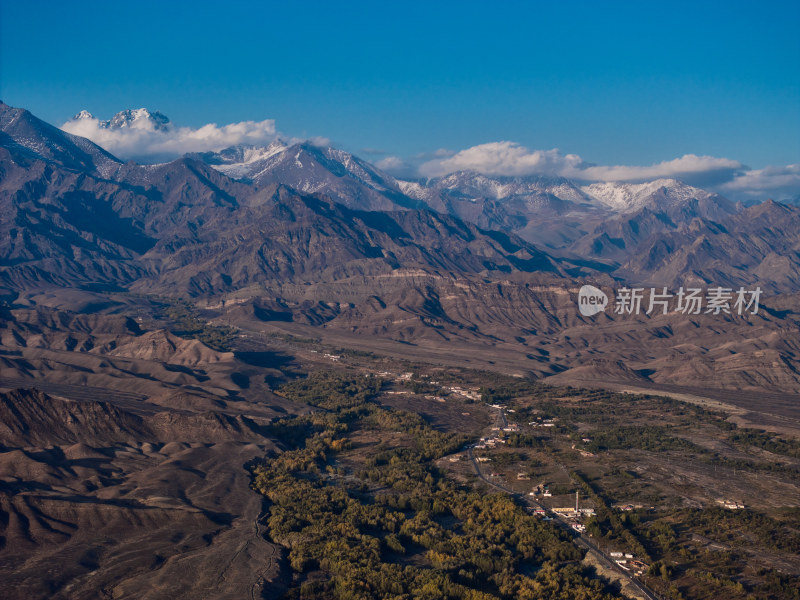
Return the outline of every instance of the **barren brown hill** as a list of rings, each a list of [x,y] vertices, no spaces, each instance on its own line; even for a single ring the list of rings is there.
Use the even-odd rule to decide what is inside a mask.
[[[482,230],[459,219],[425,210],[374,212],[352,210],[323,196],[305,196],[281,185],[255,186],[235,181],[201,162],[187,157],[162,165],[115,164],[113,171],[104,175],[49,153],[31,153],[20,146],[15,128],[10,127],[0,150],[3,175],[0,186],[0,285],[15,290],[58,286],[116,290],[158,290],[174,294],[207,295],[271,281],[328,280],[355,274],[387,272],[400,267],[462,271],[470,273],[539,272],[563,274],[574,265],[559,262],[529,243],[504,233]],[[40,147],[57,146],[58,137],[42,123]],[[16,110],[2,104],[0,111],[7,116]]]
[[[130,338],[119,344],[115,342],[103,347],[93,348],[92,351],[101,354],[168,363],[193,367],[208,365],[233,359],[233,353],[215,351],[199,341],[182,339],[164,330],[149,331],[136,338]]]
[[[697,218],[676,230],[649,237],[636,245],[637,251],[624,259],[618,273],[639,281],[675,286],[683,284],[718,285],[733,287],[758,285],[771,292],[792,291],[800,286],[800,211],[799,207],[768,201],[748,208],[739,213],[718,221]]]
[[[150,437],[148,429],[141,417],[122,411],[107,403],[101,402],[80,403],[59,398],[53,398],[35,390],[16,390],[8,393],[0,393],[0,446],[9,447],[45,446],[53,444],[132,442]]]
[[[296,282],[322,282],[339,280],[354,276],[388,274],[400,268],[453,272],[499,274],[520,271],[563,277],[570,265],[562,265],[530,244],[502,233],[484,231],[453,218],[428,211],[408,211],[389,213],[355,211],[323,199],[300,195],[288,188],[280,187],[258,207],[243,207],[218,222],[207,223],[205,228],[185,235],[165,238],[141,258],[149,264],[157,265],[152,276],[143,277],[132,286],[132,290],[198,296],[219,294],[249,287]],[[224,229],[226,236],[217,235]]]
[[[531,229],[523,221],[538,211],[565,222],[591,215],[581,227],[596,224],[616,201],[613,217],[575,244],[573,258],[563,259],[509,233],[487,230],[453,216],[428,210],[356,211],[330,191],[355,194],[357,183],[384,198],[394,183],[345,155],[304,146],[302,158],[314,164],[323,185],[318,196],[285,187],[275,172],[300,177],[298,164],[276,154],[269,182],[235,181],[194,157],[154,166],[116,163],[105,179],[98,171],[55,154],[27,150],[14,137],[19,132],[8,126],[5,141],[7,175],[0,183],[3,212],[0,268],[7,306],[0,341],[9,350],[0,356],[0,375],[13,379],[37,376],[52,384],[118,389],[132,385],[161,398],[181,398],[179,391],[219,398],[256,397],[271,375],[255,377],[250,367],[191,342],[151,331],[142,336],[136,321],[122,321],[140,310],[135,299],[154,294],[191,299],[205,309],[203,320],[240,327],[242,335],[290,332],[339,344],[433,360],[472,362],[522,374],[640,379],[653,384],[712,385],[723,389],[798,391],[797,307],[779,294],[797,290],[797,208],[768,202],[741,212],[723,198],[669,179],[645,185],[579,187],[563,179],[496,179],[466,173],[397,188],[426,202],[426,190],[464,206],[482,207],[468,217],[494,227]],[[609,313],[583,319],[576,309],[576,291],[586,281],[612,291],[626,284],[762,286],[764,309],[752,318],[669,313],[667,316],[627,318]],[[116,290],[127,299],[113,308],[99,294],[74,297],[76,288]],[[102,313],[117,330],[101,334],[91,314]],[[45,127],[38,127],[45,147],[61,138]],[[351,207],[373,207],[368,193],[349,202]],[[206,398],[192,400],[198,406],[217,401]]]
[[[80,402],[46,395],[34,388],[14,390],[0,395],[0,445],[6,448],[40,446],[55,444],[84,444],[104,446],[120,443],[167,443],[177,440],[189,443],[218,443],[235,440],[257,441],[263,439],[257,432],[259,424],[240,415],[212,411],[200,412],[182,410],[136,413],[116,407],[112,402],[86,401]]]
[[[48,396],[34,390],[19,390],[0,394],[0,515],[0,595],[12,599],[96,597],[103,594],[119,597],[151,598],[198,597],[208,594],[220,598],[248,597],[263,579],[277,575],[280,552],[257,534],[254,524],[261,511],[261,500],[249,490],[246,463],[274,447],[269,440],[256,433],[251,420],[220,413],[192,414],[185,411],[135,415],[106,401],[72,401]]]

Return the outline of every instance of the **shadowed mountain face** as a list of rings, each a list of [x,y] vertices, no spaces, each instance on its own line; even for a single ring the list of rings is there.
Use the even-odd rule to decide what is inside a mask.
[[[112,173],[123,162],[86,139],[69,134],[40,120],[24,109],[10,107],[0,101],[0,144],[23,161],[39,159],[51,161],[68,168],[105,175]]]
[[[103,441],[133,441],[145,437],[146,428],[139,417],[124,413],[105,403],[79,403],[49,398],[40,392],[18,390],[5,394],[0,394],[0,442],[5,447],[26,447],[56,443],[69,443]]]
[[[624,195],[622,200],[628,208],[621,213],[605,220],[591,232],[570,246],[572,251],[597,257],[610,258],[623,261],[627,258],[639,255],[643,246],[658,236],[674,232],[698,220],[708,223],[724,222],[737,213],[736,209],[730,202],[718,195],[680,184],[669,187],[663,186],[652,190],[645,188],[644,193],[637,196]]]
[[[22,447],[43,446],[55,443],[67,445],[81,443],[97,446],[119,443],[135,444],[143,442],[166,443],[179,438],[186,442],[200,441],[210,443],[234,440],[245,441],[257,441],[261,438],[250,427],[247,420],[218,413],[198,414],[193,415],[165,412],[141,416],[119,408],[108,402],[80,402],[50,397],[35,390],[17,390],[4,394],[0,392],[0,443],[5,449]]]
[[[267,148],[237,147],[218,153],[207,153],[196,156],[215,168],[235,178],[255,183],[280,183],[298,190],[317,192],[347,206],[371,210],[408,209],[415,202],[485,229],[513,233],[556,256],[569,257],[573,263],[602,261],[604,268],[595,262],[592,266],[631,283],[659,285],[758,285],[773,292],[796,291],[797,253],[790,250],[799,243],[795,227],[783,227],[782,222],[792,223],[798,211],[790,206],[772,229],[758,228],[751,218],[754,213],[716,194],[673,180],[663,179],[641,184],[609,183],[582,185],[563,178],[537,176],[519,177],[488,176],[467,170],[428,180],[406,181],[393,178],[346,152],[307,145],[288,146],[277,141]],[[723,260],[733,252],[736,261]]]
[[[674,181],[586,186],[556,178],[496,178],[465,172],[427,181],[403,182],[342,151],[305,144],[233,149],[185,157],[159,166],[123,163],[86,140],[67,135],[21,110],[0,105],[0,598],[256,598],[263,589],[278,596],[291,575],[283,551],[263,537],[263,499],[251,491],[248,463],[283,450],[270,436],[276,419],[311,410],[272,391],[303,368],[328,369],[339,359],[333,352],[365,359],[347,367],[429,363],[441,369],[471,367],[560,383],[687,393],[735,402],[745,413],[761,403],[781,408],[770,419],[792,418],[800,395],[800,243],[800,208],[774,203],[741,208],[716,195]],[[596,284],[609,294],[625,284],[761,286],[765,292],[758,314],[615,314],[612,301],[606,312],[588,318],[579,313],[575,298],[584,283]]]
[[[268,281],[327,279],[406,267],[469,273],[546,273],[564,275],[610,273],[631,283],[660,284],[760,285],[771,292],[796,291],[800,261],[794,248],[798,247],[797,207],[770,203],[770,209],[735,206],[718,195],[668,179],[644,184],[597,184],[583,186],[559,177],[489,177],[472,172],[460,172],[427,181],[399,181],[344,151],[304,144],[286,145],[278,141],[266,148],[236,147],[217,153],[202,153],[161,165],[124,164],[87,140],[63,133],[23,110],[1,105],[0,114],[1,143],[0,220],[0,281],[15,289],[48,284],[170,290],[197,295],[227,292]]]
[[[485,232],[454,218],[427,211],[383,212],[354,211],[326,200],[300,195],[288,188],[280,188],[259,205],[242,207],[195,231],[163,239],[142,258],[159,266],[156,275],[135,282],[133,289],[187,290],[194,296],[234,291],[256,285],[334,281],[356,276],[388,274],[399,268],[454,272],[465,274],[527,272],[562,278],[565,270],[558,262],[524,241],[501,233]]]
[[[5,286],[17,288],[39,284],[72,285],[79,282],[124,286],[143,273],[143,267],[135,263],[135,258],[155,243],[144,231],[141,222],[114,209],[122,203],[134,203],[136,194],[115,183],[40,160],[27,161],[27,157],[14,156],[6,149],[0,148],[3,176],[0,186],[0,279]]]
[[[206,153],[160,165],[124,164],[92,143],[49,126],[26,111],[3,105],[0,198],[4,217],[0,223],[0,279],[11,288],[51,284],[168,290],[164,272],[174,281],[174,289],[193,294],[211,294],[315,272],[324,279],[401,267],[503,274],[511,271],[579,274],[574,265],[587,265],[584,274],[608,272],[633,283],[676,285],[702,282],[719,285],[760,285],[770,291],[795,291],[798,272],[796,207],[783,207],[770,226],[759,226],[767,217],[751,218],[758,206],[743,211],[720,196],[667,179],[645,184],[596,184],[582,187],[564,179],[540,177],[489,177],[465,171],[424,182],[402,182],[345,152],[301,143],[290,147],[278,142],[267,148],[235,148],[218,153]],[[516,233],[550,250],[548,255],[527,243],[490,230]],[[436,216],[413,207],[426,206],[455,217]],[[283,184],[302,193],[275,192]],[[322,194],[316,200],[304,199],[304,192]],[[334,202],[323,211],[321,196]],[[369,211],[357,215],[346,208]]]
[[[745,209],[741,212],[717,221],[706,218],[696,218],[679,226],[639,240],[633,244],[635,251],[627,256],[618,256],[622,266],[617,272],[631,279],[676,287],[680,285],[721,285],[732,287],[759,285],[770,292],[791,291],[800,289],[800,238],[797,233],[800,229],[800,212],[794,207],[769,201]]]
[[[249,597],[264,575],[269,580],[278,570],[280,551],[257,534],[254,524],[262,508],[259,498],[249,490],[246,463],[275,447],[252,430],[247,419],[220,414],[189,414],[171,410],[139,415],[105,401],[75,401],[51,397],[32,389],[0,393],[0,580],[0,594],[5,598],[88,598],[104,596],[146,598]]]
[[[797,292],[800,279],[800,208],[774,203],[742,208],[717,195],[669,179],[641,184],[579,184],[563,179],[539,177],[502,178],[462,172],[427,181],[403,182],[342,151],[305,144],[233,148],[148,166],[118,161],[89,142],[47,126],[28,113],[3,105],[0,156],[0,283],[10,299],[34,290],[71,289],[189,297],[240,327],[277,327],[311,337],[315,328],[353,345],[383,341],[418,354],[426,343],[434,356],[453,355],[447,344],[464,344],[476,350],[477,361],[496,362],[485,353],[500,355],[515,372],[548,375],[587,371],[586,358],[601,371],[658,383],[669,373],[696,384],[704,375],[681,367],[690,355],[695,366],[709,359],[713,373],[727,352],[774,352],[768,376],[748,380],[746,363],[732,365],[719,386],[746,385],[795,390],[796,339],[793,314],[779,294]],[[754,322],[705,315],[688,328],[686,315],[670,314],[656,327],[650,317],[628,321],[609,314],[586,320],[577,314],[573,294],[587,281],[611,290],[625,285],[762,287],[766,308],[753,342]],[[630,365],[617,368],[603,357],[624,356]],[[25,330],[16,330],[2,339],[15,341]],[[172,342],[152,340],[168,349]],[[147,351],[130,349],[136,357]]]
[[[116,163],[108,178],[52,153],[18,153],[12,143],[0,150],[4,175],[0,188],[0,207],[4,216],[0,224],[0,281],[13,290],[39,285],[130,287],[196,295],[217,293],[269,282],[326,280],[355,275],[387,272],[400,267],[478,273],[540,272],[563,277],[565,266],[527,242],[504,233],[483,231],[458,219],[428,211],[366,212],[350,209],[340,203],[304,195],[276,185],[260,186],[237,182],[198,160],[186,158],[162,165],[144,166]],[[321,149],[298,145],[295,160],[332,167],[331,159]],[[28,146],[49,149],[64,141],[43,123],[38,129],[42,141]],[[348,164],[349,173],[362,173],[365,181],[378,185],[357,161]],[[18,110],[4,107],[6,122],[13,123]],[[21,113],[34,125],[37,121],[27,113]],[[395,207],[390,201],[381,208]],[[16,136],[17,127],[8,128]]]

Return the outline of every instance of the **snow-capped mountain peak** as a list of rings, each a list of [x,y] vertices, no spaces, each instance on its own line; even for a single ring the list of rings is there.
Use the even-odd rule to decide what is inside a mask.
[[[581,188],[584,193],[604,206],[613,210],[621,212],[629,212],[634,211],[652,202],[655,195],[661,192],[662,199],[677,203],[683,202],[695,198],[701,199],[710,196],[709,192],[696,188],[674,179],[658,179],[644,183],[629,183],[611,182],[595,183]]]
[[[75,115],[72,119],[72,120],[93,119],[94,119],[94,117],[91,113],[86,110],[81,110],[80,112]]]
[[[218,152],[201,153],[196,156],[217,170],[235,179],[251,178],[272,163],[271,159],[285,151],[288,147],[284,141],[278,139],[265,146],[242,144],[226,148]]]
[[[144,107],[137,109],[128,109],[121,111],[116,114],[109,120],[97,120],[97,126],[104,129],[115,130],[126,128],[153,131],[166,131],[170,129],[171,123],[169,119],[163,114],[157,111],[150,111]],[[95,120],[95,117],[88,110],[82,110],[72,118],[72,121],[91,120]]]
[[[412,196],[427,199],[431,194],[426,191],[446,194],[453,198],[458,198],[472,202],[482,202],[486,199],[500,201],[516,198],[527,198],[551,196],[577,204],[590,204],[590,199],[572,182],[564,178],[534,175],[528,176],[488,176],[473,170],[462,170],[437,178],[415,182],[400,182],[404,192]]]
[[[164,115],[157,111],[150,112],[147,108],[140,108],[138,109],[128,109],[120,112],[113,116],[110,120],[101,122],[101,126],[110,129],[130,128],[141,129],[148,129],[164,131],[168,129],[170,125],[169,119]]]

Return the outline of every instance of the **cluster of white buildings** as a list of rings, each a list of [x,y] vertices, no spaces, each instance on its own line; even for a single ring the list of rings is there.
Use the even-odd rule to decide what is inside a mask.
[[[618,552],[610,552],[610,556],[615,562],[618,565],[625,570],[632,571],[638,576],[642,575],[648,570],[649,566],[644,562],[635,559],[633,554]]]
[[[643,508],[643,505],[637,504],[625,503],[627,504],[615,504],[611,507],[624,512],[629,512],[634,510]]]
[[[430,395],[426,395],[424,399],[435,401],[442,403],[446,402],[446,398],[439,396]]]
[[[494,436],[492,437],[482,437],[476,444],[473,448],[480,449],[491,448],[495,448],[497,444],[504,444],[507,442],[505,440],[499,437]]]
[[[737,501],[728,500],[722,499],[717,499],[716,502],[724,507],[724,508],[733,510],[738,509],[744,509],[745,505]]]
[[[452,386],[444,389],[454,394],[457,394],[470,399],[475,400],[481,400],[481,395],[478,389],[468,389],[457,386]]]

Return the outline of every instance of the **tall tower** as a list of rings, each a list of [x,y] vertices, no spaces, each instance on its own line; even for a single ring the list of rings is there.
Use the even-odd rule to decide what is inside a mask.
[[[580,491],[576,490],[576,493],[575,512],[577,516],[579,513],[579,492]]]

